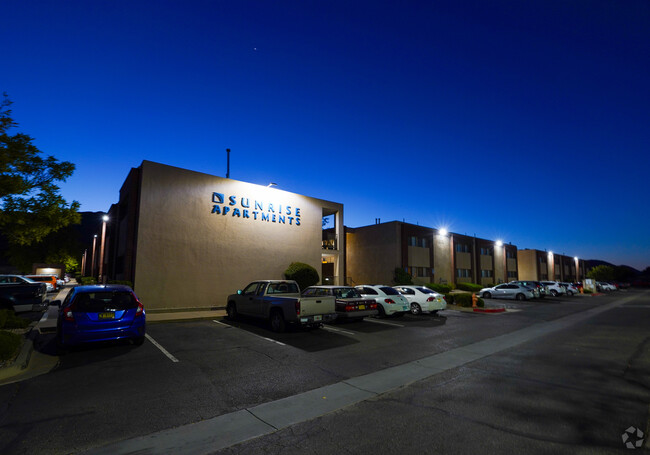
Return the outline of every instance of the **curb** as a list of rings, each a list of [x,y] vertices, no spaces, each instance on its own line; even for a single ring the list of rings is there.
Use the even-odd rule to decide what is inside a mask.
[[[473,308],[473,312],[482,313],[499,313],[506,312],[506,308]]]
[[[30,339],[26,339],[22,347],[20,352],[14,362],[6,368],[0,369],[0,381],[10,378],[19,374],[26,369],[29,364],[33,350],[33,341]]]

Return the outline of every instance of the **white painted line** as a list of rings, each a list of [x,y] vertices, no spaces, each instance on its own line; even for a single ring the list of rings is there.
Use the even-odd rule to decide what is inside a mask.
[[[329,331],[347,334],[352,335],[356,335],[356,333],[338,329],[331,327],[327,326],[323,326],[322,328]]]
[[[157,342],[148,334],[145,334],[145,337],[150,341],[164,354],[173,362],[176,363],[180,361],[176,358]]]
[[[219,321],[215,320],[212,321],[227,328],[234,328],[231,325],[223,323]]]
[[[284,343],[274,340],[270,338],[264,337],[248,331],[242,330],[243,331],[249,334],[254,336],[271,342],[279,345],[286,346]],[[221,325],[227,326],[231,328],[236,328],[236,327],[225,324],[215,320],[212,321],[214,322]]]
[[[398,324],[382,321],[370,318],[365,318],[364,321],[381,324],[398,327],[406,327],[403,325]]]

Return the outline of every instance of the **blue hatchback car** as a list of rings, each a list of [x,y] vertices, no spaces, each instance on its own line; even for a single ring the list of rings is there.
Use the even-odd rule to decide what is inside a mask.
[[[145,338],[145,314],[144,307],[130,287],[122,285],[88,285],[74,287],[60,305],[57,324],[57,343],[62,348],[83,343],[125,339],[131,339],[137,345],[141,345]]]

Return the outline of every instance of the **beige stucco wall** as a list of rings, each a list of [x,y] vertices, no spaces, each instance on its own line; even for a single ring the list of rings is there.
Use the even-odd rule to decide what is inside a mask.
[[[342,232],[343,220],[343,205],[262,186],[145,161],[142,165],[141,195],[138,223],[136,270],[134,288],[139,297],[148,309],[179,308],[207,308],[226,305],[226,296],[244,287],[248,282],[258,279],[282,279],[284,271],[291,262],[298,261],[308,263],[321,273],[322,208],[328,207],[339,211],[341,216],[337,217],[337,230]],[[263,204],[265,214],[276,215],[276,221],[262,221],[260,212],[254,220],[255,200]],[[249,200],[248,218],[243,218],[242,198]],[[214,192],[224,194],[224,202],[219,204],[212,201]],[[225,206],[229,209],[225,215],[212,212],[216,204],[223,213]],[[281,224],[278,217],[280,206],[285,215],[285,223]],[[230,205],[229,196],[234,196],[235,205]],[[240,216],[233,216],[235,209],[239,210]],[[270,212],[269,204],[273,205],[274,212]],[[339,245],[343,249],[344,239]]]
[[[450,284],[454,282],[454,276],[455,272],[452,267],[450,237],[437,234],[434,234],[433,238],[434,252],[434,282],[439,283],[443,282]]]
[[[463,269],[472,269],[471,253],[463,252],[456,252],[456,268]]]
[[[362,227],[347,233],[346,238],[347,243],[346,254],[346,267],[348,283],[352,285],[369,284],[392,284],[395,268],[401,266],[401,236],[399,223],[394,222]]]
[[[417,267],[430,267],[430,248],[426,247],[408,246],[408,266]]]
[[[493,250],[494,258],[494,274],[492,282],[496,284],[500,282],[507,282],[506,263],[505,252],[505,248],[502,244],[501,246],[495,245]]]
[[[518,272],[519,280],[532,280],[534,281],[538,279],[537,270],[536,250],[518,250],[517,257],[518,255],[518,265],[519,267]]]

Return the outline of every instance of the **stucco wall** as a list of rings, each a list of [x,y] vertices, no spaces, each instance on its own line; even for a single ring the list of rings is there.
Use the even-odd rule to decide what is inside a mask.
[[[452,267],[450,237],[446,235],[433,234],[434,256],[434,283],[445,283],[450,284],[454,282],[454,278],[455,272]]]
[[[248,282],[258,279],[282,279],[284,271],[291,262],[298,261],[308,263],[321,273],[322,207],[329,207],[343,212],[343,205],[266,187],[145,161],[142,165],[142,182],[138,224],[135,290],[148,309],[176,308],[206,308],[226,305],[226,296],[244,287]],[[218,204],[219,196],[213,197],[213,193],[223,194],[224,202]],[[263,204],[263,210],[255,210],[255,200]],[[284,217],[284,223],[279,222],[280,206]],[[268,221],[261,221],[262,212],[270,217]],[[244,210],[248,211],[249,218],[244,218]],[[220,213],[212,213],[216,205]]]
[[[517,255],[518,257],[518,270],[519,280],[530,280],[534,281],[538,280],[537,263],[537,259],[536,250],[519,250]]]
[[[401,266],[401,239],[399,222],[391,222],[352,229],[346,236],[347,245],[346,254],[346,264],[349,284],[355,285],[364,284],[392,284],[395,268]]]

